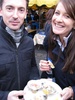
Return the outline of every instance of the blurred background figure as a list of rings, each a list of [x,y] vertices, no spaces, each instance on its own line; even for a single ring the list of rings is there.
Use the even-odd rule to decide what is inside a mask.
[[[35,12],[34,11],[31,15],[31,20],[32,18],[31,24],[31,28],[34,29],[39,29],[39,15]]]
[[[54,11],[54,9],[49,9],[46,13],[46,21],[44,27],[45,34],[46,36],[43,43],[45,50],[48,51],[47,49],[48,47],[48,37],[50,33],[51,26],[51,22]]]
[[[50,9],[46,12],[45,16],[46,14],[46,21],[44,26],[45,32],[46,36],[47,35],[50,33],[51,21],[53,15],[54,9]]]

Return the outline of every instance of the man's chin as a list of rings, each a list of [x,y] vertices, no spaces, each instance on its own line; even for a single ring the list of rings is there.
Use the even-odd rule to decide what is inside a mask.
[[[18,27],[9,27],[10,29],[15,31],[19,29]]]

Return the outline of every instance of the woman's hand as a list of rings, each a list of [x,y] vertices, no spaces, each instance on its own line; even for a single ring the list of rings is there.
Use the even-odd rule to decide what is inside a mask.
[[[68,99],[73,97],[74,93],[72,88],[70,87],[66,87],[66,89],[65,87],[61,93],[62,99],[63,100],[68,100]]]
[[[25,100],[22,98],[23,99],[19,99],[19,96],[24,96],[25,92],[24,94],[24,91],[20,90],[21,91],[11,91],[8,95],[8,96],[7,100]]]
[[[44,60],[40,60],[39,67],[40,71],[50,71],[51,69],[49,62],[49,61]]]

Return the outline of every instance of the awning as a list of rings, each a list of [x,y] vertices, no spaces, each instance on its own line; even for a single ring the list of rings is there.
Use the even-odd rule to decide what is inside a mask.
[[[38,7],[39,6],[45,5],[50,8],[51,7],[57,4],[58,0],[29,0],[29,7],[33,6],[35,3]]]

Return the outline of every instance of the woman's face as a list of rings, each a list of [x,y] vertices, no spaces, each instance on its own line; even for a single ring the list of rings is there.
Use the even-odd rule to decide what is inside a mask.
[[[68,35],[72,28],[74,28],[75,22],[68,14],[65,9],[61,2],[59,3],[58,4],[55,11],[53,16],[52,19],[52,29],[54,33],[58,35],[63,37]]]

